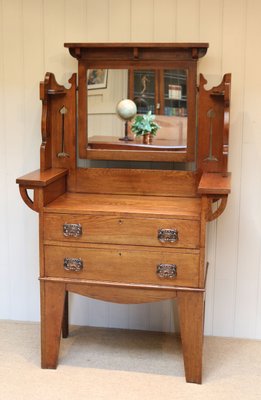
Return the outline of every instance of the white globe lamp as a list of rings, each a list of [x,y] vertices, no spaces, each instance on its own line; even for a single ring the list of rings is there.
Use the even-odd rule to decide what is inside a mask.
[[[136,114],[137,113],[137,109],[136,105],[132,100],[128,99],[124,99],[119,102],[116,107],[116,111],[118,115],[121,119],[125,121],[125,133],[124,137],[118,140],[131,141],[134,139],[129,138],[128,135],[128,121],[132,119]]]

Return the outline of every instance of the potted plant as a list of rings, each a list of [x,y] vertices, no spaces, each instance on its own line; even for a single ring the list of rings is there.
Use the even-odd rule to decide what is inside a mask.
[[[156,136],[157,132],[160,127],[155,121],[155,115],[152,115],[151,111],[150,110],[147,114],[139,115],[136,116],[131,128],[132,132],[136,135],[136,137],[142,136],[143,138],[143,142],[144,144],[148,144],[152,142],[153,135],[154,136]]]

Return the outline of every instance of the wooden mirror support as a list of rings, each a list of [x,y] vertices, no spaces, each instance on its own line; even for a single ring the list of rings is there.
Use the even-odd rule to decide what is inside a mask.
[[[204,56],[208,47],[208,43],[116,43],[104,44],[66,43],[65,47],[69,49],[71,55],[78,60],[79,92],[79,115],[78,119],[79,135],[79,152],[80,158],[111,160],[168,161],[194,161],[195,153],[196,102],[196,72],[198,59]],[[134,100],[134,79],[135,71],[149,70],[155,74],[155,93],[149,95],[155,97],[154,113],[158,114],[160,108],[162,116],[166,114],[163,105],[168,94],[168,88],[164,87],[164,71],[175,70],[184,70],[187,74],[187,78],[185,94],[187,99],[187,117],[182,117],[187,119],[187,139],[186,148],[182,147],[183,139],[176,149],[170,140],[158,141],[161,145],[157,145],[157,138],[152,145],[140,147],[140,143],[129,143],[119,143],[116,137],[110,147],[106,142],[106,131],[102,134],[103,140],[93,143],[88,140],[89,132],[87,113],[88,108],[87,95],[87,73],[89,69],[93,70],[108,69],[125,69],[129,70],[128,96]]]
[[[198,58],[206,53],[207,44],[66,44],[72,55],[79,60],[79,82],[77,87],[75,73],[70,80],[70,89],[57,83],[53,74],[47,73],[44,81],[40,83],[40,98],[42,102],[42,143],[40,151],[40,169],[17,179],[22,197],[26,205],[40,214],[40,263],[42,368],[56,368],[58,360],[60,336],[68,337],[68,292],[76,293],[97,299],[119,303],[143,303],[176,298],[178,305],[185,371],[187,382],[201,383],[204,307],[206,272],[205,248],[206,244],[206,223],[215,219],[224,211],[230,191],[230,175],[227,171],[228,130],[231,76],[227,74],[220,85],[209,90],[205,89],[205,79],[201,75],[198,96],[196,89],[196,65]],[[159,155],[151,157],[153,151],[133,151],[130,159],[128,149],[100,149],[89,152],[86,137],[86,68],[110,68],[117,67],[162,68],[166,65],[171,66],[184,65],[194,73],[188,88],[191,103],[190,116],[198,115],[197,138],[195,120],[190,126],[186,150],[181,157],[178,151],[168,152],[154,151]],[[108,168],[77,168],[77,140],[79,144],[79,156],[102,159],[170,160],[189,161],[195,158],[196,171]],[[27,190],[33,191],[32,199]],[[104,154],[97,157],[97,151]],[[77,89],[80,97],[77,102]],[[213,202],[218,205],[212,209]]]

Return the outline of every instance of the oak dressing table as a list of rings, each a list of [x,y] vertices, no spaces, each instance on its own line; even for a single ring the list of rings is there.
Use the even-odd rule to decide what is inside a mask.
[[[68,336],[68,291],[97,299],[119,303],[144,303],[176,298],[178,303],[186,382],[201,383],[205,283],[207,270],[205,256],[207,222],[215,219],[224,211],[230,189],[230,176],[227,170],[230,87],[231,74],[226,74],[219,86],[205,90],[206,79],[201,75],[197,85],[197,62],[207,51],[208,43],[66,43],[65,46],[78,61],[78,74],[71,75],[70,88],[59,85],[52,73],[47,73],[44,81],[40,83],[40,96],[42,103],[42,143],[40,151],[40,169],[17,179],[23,200],[30,208],[39,213],[40,235],[41,340],[42,368],[57,368],[60,338]],[[149,111],[155,114],[161,126],[158,135],[151,144],[143,144],[134,136],[132,141],[119,140],[124,134],[123,122],[115,115],[116,102],[125,97],[135,101],[139,115]],[[78,160],[88,160],[83,168]],[[121,161],[126,168],[117,168]],[[33,199],[27,192],[33,190]],[[217,204],[213,212],[212,203]],[[94,166],[101,162],[102,167]]]

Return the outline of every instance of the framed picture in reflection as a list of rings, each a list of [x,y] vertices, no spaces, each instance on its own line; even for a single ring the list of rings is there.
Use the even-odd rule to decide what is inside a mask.
[[[101,89],[105,89],[107,88],[108,70],[106,69],[90,69],[88,70],[87,71],[87,86],[88,90]]]

